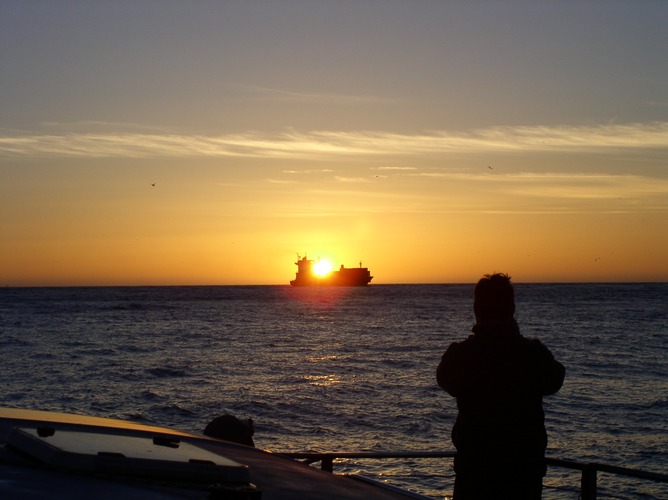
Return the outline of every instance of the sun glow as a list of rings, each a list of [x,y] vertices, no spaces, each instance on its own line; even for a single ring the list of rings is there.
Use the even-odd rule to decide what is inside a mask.
[[[330,273],[332,269],[332,266],[329,261],[325,260],[318,260],[313,266],[313,271],[315,275],[319,277],[323,277]]]

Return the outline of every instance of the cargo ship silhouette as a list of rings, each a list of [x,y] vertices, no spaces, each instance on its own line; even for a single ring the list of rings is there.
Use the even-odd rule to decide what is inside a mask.
[[[362,267],[361,261],[359,267],[355,268],[345,268],[342,264],[339,270],[331,272],[323,276],[319,276],[315,273],[313,268],[315,261],[306,257],[299,258],[298,254],[298,260],[295,264],[298,268],[295,279],[289,282],[293,286],[365,286],[373,279],[368,268]]]

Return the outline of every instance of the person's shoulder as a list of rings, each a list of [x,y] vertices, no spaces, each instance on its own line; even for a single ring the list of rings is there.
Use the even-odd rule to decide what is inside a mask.
[[[531,345],[537,348],[542,348],[547,349],[547,348],[543,342],[539,339],[534,337],[526,337],[526,339],[530,344]]]
[[[465,348],[468,346],[472,345],[475,341],[476,339],[474,334],[470,334],[468,337],[462,340],[455,341],[451,343],[448,349],[456,349],[454,350]]]
[[[530,337],[526,337],[522,336],[522,341],[526,347],[526,349],[532,352],[537,353],[549,355],[551,356],[551,352],[539,339]]]
[[[461,355],[465,353],[470,351],[474,347],[475,339],[475,335],[471,334],[465,339],[452,342],[448,347],[443,356],[454,356]]]
[[[543,346],[543,343],[537,338],[521,335],[520,337],[522,342],[528,345],[530,345],[536,347]]]

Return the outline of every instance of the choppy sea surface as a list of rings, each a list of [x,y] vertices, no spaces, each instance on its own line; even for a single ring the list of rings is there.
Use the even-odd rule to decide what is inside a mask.
[[[81,413],[201,432],[210,419],[225,412],[256,421],[256,446],[273,451],[451,451],[450,432],[456,416],[456,402],[436,385],[435,368],[449,343],[466,338],[473,323],[471,285],[374,285],[362,288],[292,288],[288,286],[181,287],[0,288],[0,406]],[[603,463],[663,473],[668,473],[668,283],[650,284],[516,284],[517,318],[524,336],[539,338],[568,369],[562,391],[545,399],[549,457]],[[450,497],[454,478],[451,459],[349,460],[335,464],[335,472],[360,472],[436,498]],[[599,498],[668,498],[668,485],[599,473]],[[580,473],[551,467],[545,480],[544,499],[578,499]]]

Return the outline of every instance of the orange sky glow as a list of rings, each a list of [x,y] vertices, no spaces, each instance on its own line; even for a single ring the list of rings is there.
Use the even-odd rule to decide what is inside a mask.
[[[355,5],[285,1],[261,10],[254,2],[187,5],[145,2],[146,10],[129,3],[68,3],[68,8],[9,0],[0,7],[0,36],[3,79],[0,125],[0,286],[287,284],[295,277],[297,254],[328,260],[335,267],[368,266],[376,283],[471,283],[487,272],[508,272],[516,282],[667,281],[668,277],[668,68],[665,61],[667,5],[659,3],[572,4],[482,3],[469,6],[435,2],[412,6],[372,1]],[[566,22],[572,32],[564,38],[560,28]],[[602,9],[610,23],[599,23]]]

